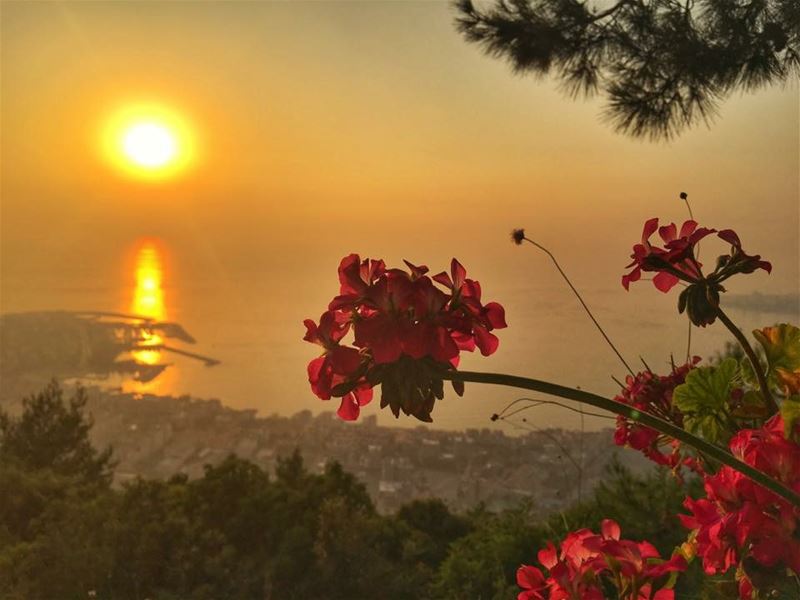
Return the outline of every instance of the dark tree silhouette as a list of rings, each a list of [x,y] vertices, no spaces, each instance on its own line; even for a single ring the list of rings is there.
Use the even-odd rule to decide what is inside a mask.
[[[633,136],[667,140],[697,122],[708,122],[715,115],[718,103],[736,89],[752,90],[783,81],[800,71],[800,0],[621,0],[615,3],[572,0],[495,0],[483,9],[469,0],[456,0],[456,26],[466,39],[481,46],[488,55],[506,59],[516,73],[556,74],[570,96],[601,94],[607,99],[604,115],[616,130]]]
[[[83,412],[88,399],[85,389],[78,387],[71,398],[67,401],[59,384],[54,379],[42,392],[23,399],[23,413],[16,419],[0,410],[0,463],[17,463],[29,470],[49,469],[60,475],[77,477],[88,483],[111,484],[113,464],[111,460],[112,450],[108,448],[98,452],[90,442],[89,433],[94,421]]]

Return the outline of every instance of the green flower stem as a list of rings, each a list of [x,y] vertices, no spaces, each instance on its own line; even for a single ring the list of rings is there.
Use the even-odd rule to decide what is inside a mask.
[[[779,407],[770,392],[766,377],[761,364],[755,352],[745,336],[723,311],[718,305],[716,312],[718,318],[734,336],[737,340],[747,356],[751,364],[758,381],[761,392],[768,407],[773,414],[779,412]]]
[[[451,370],[441,372],[441,377],[446,380],[501,385],[534,391],[572,400],[611,412],[637,422],[688,445],[703,454],[732,468],[786,500],[796,507],[800,507],[800,495],[784,486],[764,473],[739,460],[727,451],[691,434],[683,429],[649,413],[642,412],[626,404],[587,392],[543,381],[522,377],[503,374]]]

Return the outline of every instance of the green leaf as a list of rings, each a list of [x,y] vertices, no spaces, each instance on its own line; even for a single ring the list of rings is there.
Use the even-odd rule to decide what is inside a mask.
[[[777,326],[754,330],[753,334],[764,349],[768,365],[768,376],[774,384],[778,368],[792,373],[800,369],[800,328],[786,323]]]
[[[758,386],[758,381],[750,361],[746,356],[740,360],[740,376],[744,382],[753,386]]]
[[[800,396],[794,395],[783,400],[780,407],[780,412],[784,422],[784,436],[788,439],[798,441],[797,437],[794,433],[794,427],[800,420]]]
[[[728,357],[716,367],[709,366],[697,368],[689,372],[684,383],[676,387],[673,393],[673,403],[684,415],[684,424],[687,430],[695,434],[699,434],[709,441],[714,442],[726,441],[730,434],[725,428],[728,404],[733,386],[739,370],[738,360]]]

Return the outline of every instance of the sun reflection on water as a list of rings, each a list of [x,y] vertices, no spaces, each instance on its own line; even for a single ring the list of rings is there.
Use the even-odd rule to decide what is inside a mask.
[[[161,259],[157,245],[152,241],[146,241],[140,247],[136,256],[135,285],[131,306],[131,310],[135,315],[159,321],[165,320],[167,316],[162,285],[163,279],[163,271]],[[138,361],[150,365],[158,363],[161,357],[161,351],[157,349],[151,350],[140,350],[133,353],[134,358]],[[163,343],[160,335],[146,331],[142,334],[144,346],[157,346]]]

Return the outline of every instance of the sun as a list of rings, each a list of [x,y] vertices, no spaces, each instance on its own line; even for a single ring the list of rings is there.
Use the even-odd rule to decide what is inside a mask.
[[[139,104],[126,106],[115,112],[108,120],[103,130],[102,137],[103,154],[106,160],[124,174],[139,179],[157,181],[172,178],[184,172],[194,163],[196,158],[195,135],[187,119],[177,111],[158,104]]]
[[[140,167],[148,169],[157,169],[165,167],[176,158],[178,147],[175,135],[168,127],[156,122],[139,122],[131,125],[124,133],[121,141],[124,154],[127,158]]]

